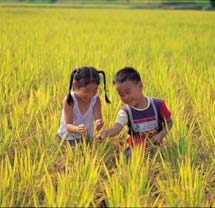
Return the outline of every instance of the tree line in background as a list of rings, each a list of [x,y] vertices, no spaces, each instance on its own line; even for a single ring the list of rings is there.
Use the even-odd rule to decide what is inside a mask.
[[[17,0],[20,2],[30,2],[34,3],[38,2],[42,3],[40,2],[49,3],[55,3],[59,0],[42,0],[44,1],[36,0]]]
[[[210,0],[211,5],[214,9],[215,7],[215,0]]]
[[[148,3],[152,3],[155,1],[153,0],[0,0],[0,2],[12,2],[10,1],[18,2],[22,2],[39,3],[59,3],[63,2],[64,3],[81,2],[125,2],[130,3],[135,2]],[[176,4],[174,3],[181,4],[195,3],[194,4],[198,1],[192,0],[179,0],[160,0],[161,3],[169,3]],[[197,2],[210,2],[210,6],[213,8],[215,8],[215,0],[201,0]]]

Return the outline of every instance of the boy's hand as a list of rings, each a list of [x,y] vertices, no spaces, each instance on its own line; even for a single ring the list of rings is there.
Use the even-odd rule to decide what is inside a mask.
[[[102,119],[97,119],[96,122],[96,128],[95,128],[97,131],[101,129],[103,127],[104,123]]]
[[[100,133],[102,134],[97,135],[96,138],[99,142],[101,142],[108,136],[108,132],[107,131],[103,131],[103,132]]]
[[[158,134],[154,135],[151,139],[151,140],[154,144],[159,146],[160,145],[162,144],[163,138],[164,137],[162,137]]]
[[[77,132],[81,134],[86,132],[87,128],[84,124],[81,124],[77,126]]]

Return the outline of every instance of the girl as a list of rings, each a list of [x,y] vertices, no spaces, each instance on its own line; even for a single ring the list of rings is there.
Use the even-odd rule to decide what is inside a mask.
[[[83,135],[87,140],[87,142],[91,142],[93,137],[94,123],[96,124],[95,129],[100,130],[104,124],[103,121],[101,111],[101,103],[99,98],[97,94],[98,87],[100,83],[100,79],[99,74],[103,74],[105,96],[106,102],[110,103],[106,93],[106,80],[104,71],[98,71],[93,67],[84,67],[80,68],[75,68],[71,75],[69,86],[69,94],[64,98],[63,103],[63,108],[61,118],[60,126],[58,131],[58,135],[60,139],[64,139],[69,142],[72,147],[75,147],[75,142],[79,143],[83,138]],[[74,92],[70,92],[73,86]]]

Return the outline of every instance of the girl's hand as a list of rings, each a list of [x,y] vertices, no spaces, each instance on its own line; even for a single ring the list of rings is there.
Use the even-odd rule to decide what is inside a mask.
[[[84,124],[81,124],[77,126],[77,132],[81,134],[86,132],[87,128]]]
[[[104,123],[102,119],[97,119],[96,122],[96,129],[97,131],[101,129],[103,127]]]

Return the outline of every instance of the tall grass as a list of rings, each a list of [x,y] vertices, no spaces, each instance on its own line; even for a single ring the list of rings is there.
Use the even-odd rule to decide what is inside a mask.
[[[168,11],[95,9],[25,8],[0,8],[0,159],[0,206],[100,206],[105,204],[109,206],[214,206],[215,180],[214,176],[215,166],[214,154],[215,144],[215,121],[213,116],[215,112],[214,55],[215,44],[214,35],[214,13],[210,12],[185,11]],[[134,151],[131,163],[127,164],[124,160],[123,153],[126,131],[102,144],[94,143],[92,147],[84,146],[82,150],[71,150],[55,137],[59,124],[63,97],[67,94],[70,74],[74,66],[91,65],[105,70],[107,76],[108,92],[112,105],[105,104],[103,86],[100,90],[105,127],[109,127],[114,123],[117,112],[122,105],[112,83],[114,73],[119,69],[125,66],[133,66],[139,70],[144,84],[144,95],[163,98],[171,110],[174,126],[162,147],[153,149],[153,155],[146,152]]]

